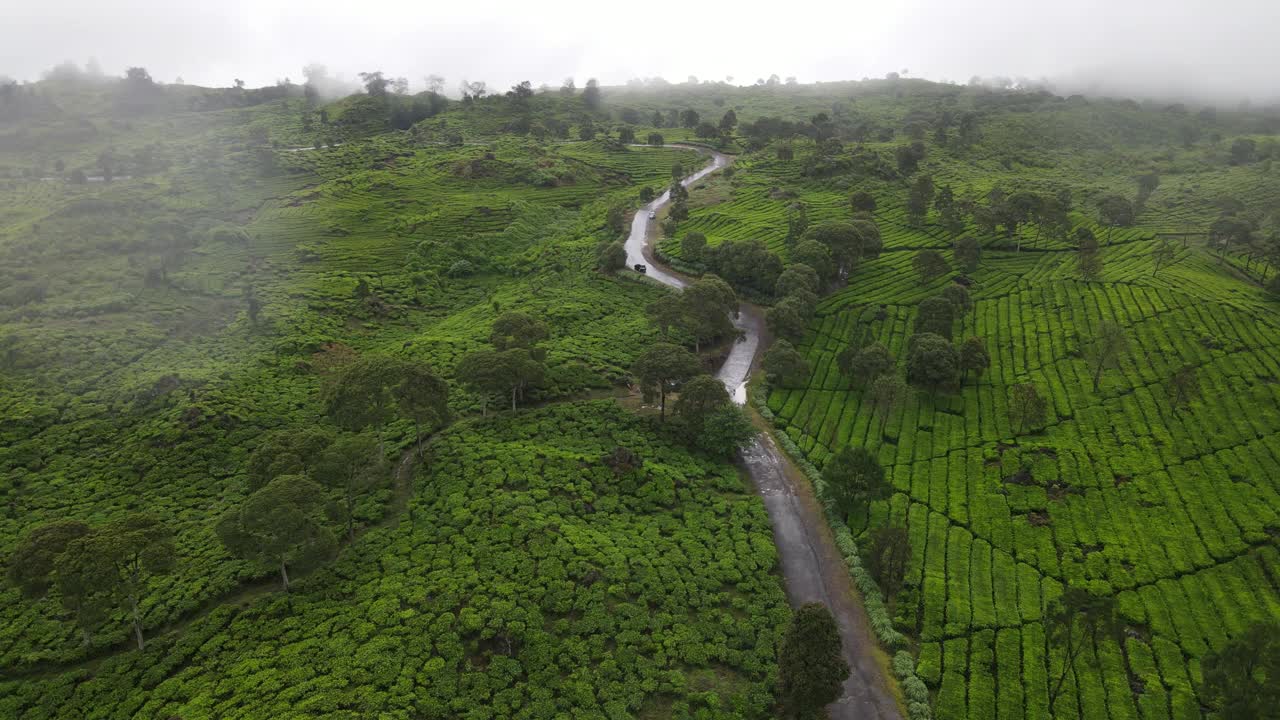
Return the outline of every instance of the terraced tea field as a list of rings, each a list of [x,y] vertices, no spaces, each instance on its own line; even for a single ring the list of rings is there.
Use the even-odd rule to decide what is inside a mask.
[[[907,252],[888,252],[860,269],[847,288],[822,302],[803,347],[813,372],[805,388],[773,390],[768,402],[789,435],[817,465],[843,445],[867,446],[877,453],[896,489],[891,499],[875,503],[869,517],[849,518],[856,532],[887,521],[907,527],[912,541],[911,588],[898,599],[898,623],[920,641],[918,672],[936,691],[935,712],[939,718],[1041,718],[1048,714],[1049,679],[1060,674],[1062,652],[1047,641],[1043,612],[1068,584],[1115,596],[1125,627],[1122,642],[1106,639],[1081,654],[1054,709],[1060,718],[1200,718],[1200,659],[1254,622],[1280,616],[1280,328],[1274,300],[1223,273],[1217,259],[1198,246],[1180,251],[1177,263],[1153,275],[1149,243],[1137,232],[1102,252],[1105,268],[1100,282],[1081,281],[1071,252],[987,253],[973,277],[975,306],[957,325],[956,337],[982,336],[992,357],[991,370],[952,395],[912,394],[884,423],[872,413],[868,394],[840,374],[834,358],[857,337],[884,342],[901,363],[918,301],[945,288],[947,277],[921,288]],[[1096,393],[1081,349],[1107,319],[1122,325],[1131,345]],[[1007,414],[1010,385],[1031,381],[1049,401],[1047,428],[1017,436]],[[1173,410],[1164,390],[1170,375],[1193,367],[1202,391],[1186,410]]]

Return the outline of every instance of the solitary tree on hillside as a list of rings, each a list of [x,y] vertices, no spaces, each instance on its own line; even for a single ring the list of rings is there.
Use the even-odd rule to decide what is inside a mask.
[[[1098,391],[1104,369],[1117,366],[1120,355],[1128,349],[1129,345],[1128,339],[1123,327],[1111,320],[1105,320],[1100,323],[1095,338],[1086,346],[1084,354],[1093,372],[1092,379],[1094,392]]]
[[[59,520],[36,526],[27,531],[12,554],[7,572],[9,580],[19,589],[24,597],[31,599],[43,597],[53,584],[55,563],[71,541],[88,535],[91,530],[87,524],[73,520]]]
[[[489,349],[481,349],[462,356],[455,370],[455,378],[468,389],[482,398],[482,417],[487,416],[488,399],[492,395],[506,392],[509,386],[507,379],[508,368],[502,353]]]
[[[687,262],[700,263],[704,260],[704,254],[707,244],[707,240],[704,234],[697,232],[688,232],[681,238],[681,258]]]
[[[915,333],[933,333],[949,340],[952,336],[956,311],[956,307],[951,301],[944,297],[931,297],[921,301],[918,307],[914,325]]]
[[[975,381],[980,380],[981,376],[990,365],[990,357],[981,338],[970,336],[959,347],[959,362],[962,383],[967,377],[968,373],[972,372],[975,377]]]
[[[246,473],[250,492],[258,489],[275,477],[287,474],[310,475],[321,452],[334,441],[333,431],[322,427],[308,426],[274,431],[266,435],[261,442],[250,455],[246,464]]]
[[[1106,245],[1110,246],[1113,231],[1115,227],[1132,225],[1135,218],[1135,213],[1133,205],[1128,199],[1117,195],[1106,195],[1098,201],[1098,211],[1101,219],[1108,228]]]
[[[425,363],[413,361],[403,361],[398,368],[398,382],[392,386],[392,393],[402,414],[413,421],[415,430],[414,441],[419,443],[423,426],[436,427],[446,424],[450,419],[450,412],[448,406],[448,383],[441,378]]]
[[[169,574],[177,563],[172,531],[160,518],[144,513],[136,513],[91,531],[70,541],[54,563],[59,591],[82,602],[101,603],[108,598],[123,598],[128,604],[131,621],[138,649],[145,649],[140,609],[140,604],[151,576]]]
[[[621,241],[601,243],[597,248],[597,267],[601,272],[611,275],[625,268],[627,256],[625,246]]]
[[[837,358],[838,365],[842,372],[850,377],[860,386],[864,387],[868,386],[893,367],[893,358],[886,346],[878,341],[861,348],[848,347]]]
[[[942,290],[941,296],[952,304],[956,313],[961,316],[973,309],[974,303],[968,290],[965,286],[958,283],[952,283]]]
[[[864,212],[869,213],[873,213],[877,207],[877,203],[873,195],[866,191],[859,190],[853,193],[850,197],[850,203],[852,210],[855,214]]]
[[[1102,637],[1118,635],[1119,623],[1116,617],[1115,596],[1099,596],[1079,587],[1067,586],[1060,598],[1050,605],[1045,620],[1046,630],[1051,646],[1060,650],[1061,664],[1056,670],[1056,676],[1050,676],[1049,707],[1051,713],[1077,658],[1084,649],[1095,646]]]
[[[887,601],[892,601],[902,587],[911,556],[910,538],[905,528],[887,525],[877,528],[873,533],[868,558],[868,569],[877,582]]]
[[[786,711],[791,718],[804,719],[817,717],[823,707],[839,698],[843,682],[849,675],[850,669],[842,654],[842,643],[836,623],[829,610],[823,604],[811,603],[803,606],[796,611],[785,635],[779,652],[779,696]]]
[[[965,236],[958,239],[955,244],[954,253],[955,260],[965,272],[974,272],[978,267],[980,261],[981,247],[977,240],[971,236]]]
[[[770,382],[780,387],[796,387],[803,383],[808,377],[810,368],[803,355],[796,350],[793,345],[785,340],[777,340],[770,349],[766,352],[762,361],[762,366]]]
[[[249,496],[241,505],[222,518],[216,526],[217,535],[231,554],[266,569],[276,569],[280,573],[282,588],[288,594],[290,587],[288,568],[305,569],[326,561],[336,552],[337,544],[333,534],[326,526],[320,511],[325,501],[323,488],[311,480],[295,475],[287,475],[276,478]]]
[[[892,490],[886,482],[884,470],[873,454],[864,447],[846,447],[829,457],[823,469],[822,475],[828,497],[841,514],[847,516],[855,512],[865,512],[870,502],[885,496]]]
[[[1029,383],[1014,384],[1010,389],[1010,396],[1008,411],[1011,425],[1016,426],[1018,435],[1030,429],[1043,426],[1046,421],[1048,405],[1035,386]]]
[[[352,431],[359,431],[371,427],[375,428],[381,441],[383,428],[392,418],[397,403],[391,389],[401,381],[402,365],[397,359],[385,356],[366,356],[349,363],[338,370],[322,388],[322,401],[329,416],[339,427]]]
[[[670,343],[659,342],[652,345],[638,357],[633,368],[633,373],[636,377],[647,400],[651,400],[655,393],[660,401],[660,420],[665,421],[665,398],[668,393],[679,388],[681,384],[699,374],[701,367],[697,357],[684,348]]]
[[[906,366],[908,382],[935,392],[954,383],[959,369],[959,355],[955,347],[945,338],[933,333],[914,334],[909,340]]]
[[[873,409],[880,419],[879,433],[883,434],[886,423],[893,410],[898,407],[907,396],[909,389],[901,377],[893,373],[886,373],[877,378],[871,385],[871,400]]]
[[[919,276],[921,284],[927,284],[947,273],[950,269],[941,253],[936,250],[927,249],[918,251],[913,260],[913,266]]]
[[[342,493],[345,503],[345,515],[348,539],[354,541],[354,517],[356,504],[360,498],[369,492],[388,483],[389,471],[384,455],[379,449],[377,439],[367,434],[354,434],[341,437],[322,453],[317,463],[316,478],[319,482]]]
[[[542,359],[540,350],[536,345],[549,337],[549,332],[545,322],[527,313],[516,311],[509,311],[502,314],[494,321],[489,340],[497,350],[507,350],[513,348],[523,348],[534,352],[535,357]]]
[[[1272,718],[1280,704],[1280,624],[1273,620],[1268,622],[1255,622],[1221,648],[1206,655],[1202,660],[1203,680],[1203,698],[1225,718],[1256,719]]]

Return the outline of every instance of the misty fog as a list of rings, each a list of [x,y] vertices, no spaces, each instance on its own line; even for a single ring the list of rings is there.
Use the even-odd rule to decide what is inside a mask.
[[[921,0],[892,3],[691,4],[679,7],[607,6],[576,0],[534,4],[502,0],[438,5],[387,0],[348,3],[326,0],[302,5],[281,0],[226,0],[218,3],[154,0],[14,0],[0,23],[0,75],[32,81],[59,62],[95,60],[106,74],[119,75],[130,65],[143,65],[160,81],[229,87],[238,78],[255,87],[287,78],[299,80],[306,63],[323,62],[335,76],[354,79],[358,72],[379,69],[422,90],[427,74],[444,75],[450,92],[464,79],[487,81],[491,87],[504,87],[521,80],[557,85],[566,77],[597,77],[606,85],[657,75],[678,83],[689,77],[746,84],[775,73],[805,82],[876,77],[905,70],[908,76],[965,83],[973,76],[1048,81],[1056,90],[1235,103],[1245,98],[1264,104],[1280,97],[1273,73],[1280,60],[1280,4],[1267,0],[1084,1],[1058,4],[995,0],[961,3]]]

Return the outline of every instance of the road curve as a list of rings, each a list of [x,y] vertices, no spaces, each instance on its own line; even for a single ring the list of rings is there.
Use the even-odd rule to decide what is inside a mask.
[[[871,635],[863,607],[854,595],[846,565],[835,545],[820,507],[803,475],[791,465],[767,433],[761,433],[739,456],[752,479],[770,517],[787,595],[794,608],[809,602],[821,602],[831,610],[839,628],[844,654],[851,669],[840,699],[826,708],[831,720],[901,719],[901,714],[875,656],[875,638]],[[743,303],[734,324],[743,333],[716,374],[739,404],[746,404],[746,383],[761,347],[763,319],[758,307]],[[669,190],[637,211],[626,244],[628,266],[647,264],[647,276],[677,289],[687,286],[687,279],[658,264],[649,244],[650,212],[656,213],[669,202]],[[711,154],[712,163],[681,181],[686,187],[731,162],[725,154],[701,148],[694,148]]]

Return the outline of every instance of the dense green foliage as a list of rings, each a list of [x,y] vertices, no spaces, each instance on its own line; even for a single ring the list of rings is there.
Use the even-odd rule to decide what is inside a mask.
[[[1280,199],[1280,176],[1270,162],[1232,160],[1230,135],[1274,131],[1274,117],[1195,115],[1178,110],[1094,100],[924,87],[901,98],[856,97],[841,110],[845,128],[864,122],[898,130],[915,120],[928,126],[923,155],[899,166],[888,159],[894,144],[867,139],[835,150],[822,141],[792,139],[785,154],[768,149],[744,157],[726,200],[694,212],[684,228],[706,234],[709,246],[750,235],[787,255],[787,207],[802,204],[810,224],[851,219],[850,190],[870,194],[885,248],[824,299],[797,346],[811,368],[806,381],[775,384],[767,405],[790,441],[817,467],[848,446],[870,448],[886,469],[895,493],[847,519],[866,549],[882,525],[906,527],[913,557],[895,607],[895,628],[918,640],[918,668],[939,718],[1044,717],[1065,659],[1075,657],[1053,708],[1058,717],[1199,717],[1207,699],[1202,673],[1204,658],[1257,622],[1280,617],[1280,485],[1280,403],[1274,347],[1280,339],[1276,302],[1257,284],[1278,264],[1271,227]],[[1120,629],[1086,640],[1073,657],[1045,626],[1052,602],[1073,587],[1113,600]],[[882,343],[895,361],[890,375],[869,384],[850,371],[862,347]],[[917,177],[927,172],[949,201],[909,213]],[[947,120],[973,113],[978,133],[963,143]],[[883,402],[894,374],[917,385],[899,402]],[[948,319],[937,297],[946,297],[957,311]],[[1158,182],[1133,180],[1146,169],[1158,173]]]
[[[609,400],[460,422],[430,443],[413,520],[369,531],[331,566],[294,583],[292,612],[280,596],[219,608],[177,633],[155,639],[145,655],[127,654],[107,660],[92,673],[0,683],[0,713],[8,717],[97,716],[264,717],[405,715],[430,718],[521,718],[627,716],[724,718],[769,717],[777,645],[789,613],[774,569],[776,562],[767,516],[742,477],[727,465],[691,455]],[[615,471],[602,458],[623,445],[638,457],[638,466]]]

